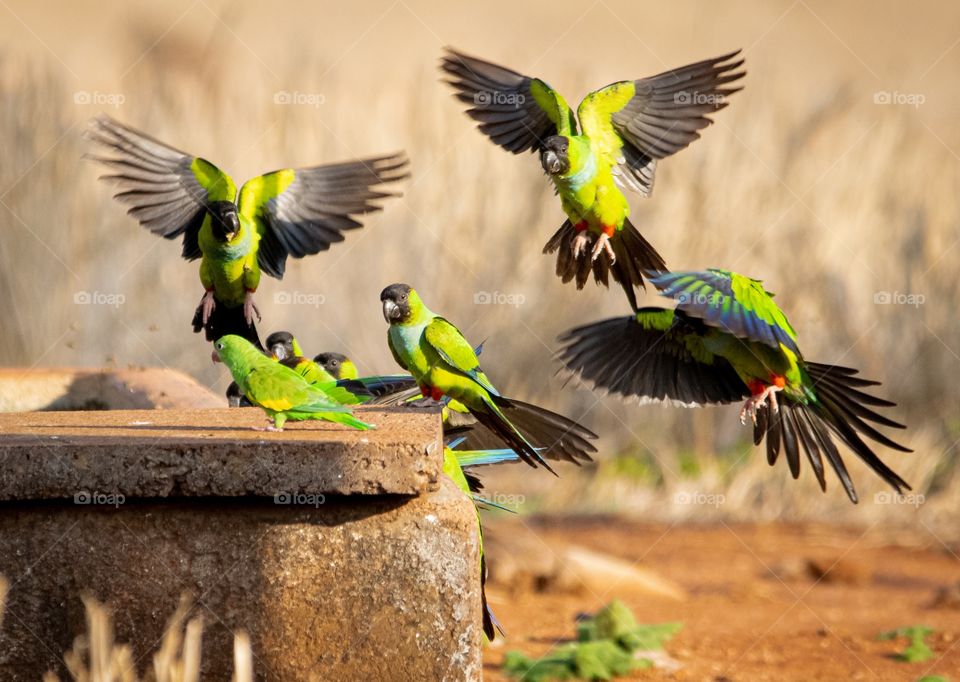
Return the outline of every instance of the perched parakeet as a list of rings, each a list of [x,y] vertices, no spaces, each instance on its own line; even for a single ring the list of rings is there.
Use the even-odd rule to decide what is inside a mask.
[[[243,394],[251,403],[264,409],[273,422],[266,430],[281,430],[286,420],[324,420],[344,424],[356,429],[365,430],[373,427],[352,415],[351,409],[344,404],[349,398],[345,390],[338,387],[335,382],[327,385],[310,385],[294,371],[265,355],[246,339],[235,335],[227,335],[217,340],[214,345],[216,357],[227,366]]]
[[[275,359],[294,370],[310,384],[321,384],[334,383],[338,380],[320,365],[312,360],[304,356],[302,349],[294,336],[289,331],[278,331],[269,335],[266,341],[268,350]]]
[[[563,97],[545,82],[448,48],[440,65],[458,100],[469,105],[467,113],[494,143],[515,154],[530,150],[539,154],[542,167],[552,181],[568,218],[545,246],[544,253],[557,252],[557,274],[565,283],[575,278],[577,287],[582,289],[592,270],[596,283],[608,285],[608,274],[623,287],[632,306],[636,308],[634,287],[643,288],[643,270],[666,270],[665,261],[629,221],[630,208],[621,186],[648,197],[652,191],[657,161],[682,150],[701,135],[697,132],[713,121],[707,116],[727,106],[726,98],[742,88],[729,86],[744,76],[738,51],[668,71],[652,77],[617,82],[588,94],[578,106],[576,118]]]
[[[394,284],[381,291],[383,316],[389,325],[388,344],[397,363],[412,375],[423,395],[439,400],[446,395],[459,402],[484,426],[489,429],[531,466],[541,465],[553,472],[543,457],[572,461],[589,460],[596,449],[588,440],[597,438],[595,434],[572,420],[539,407],[506,398],[497,391],[480,367],[474,349],[454,325],[429,310],[414,289],[405,284]]]
[[[677,300],[676,310],[653,307],[638,308],[634,316],[609,319],[570,330],[560,337],[562,347],[557,355],[566,368],[595,387],[626,398],[639,397],[640,402],[661,401],[689,406],[728,403],[746,398],[740,417],[743,423],[750,416],[754,426],[754,441],[758,446],[765,437],[768,462],[774,465],[782,446],[793,478],[799,477],[801,445],[820,485],[825,490],[823,456],[829,461],[853,503],[857,501],[855,488],[830,433],[837,437],[898,492],[911,487],[877,457],[860,435],[902,452],[912,452],[879,432],[869,422],[895,428],[905,427],[875,411],[872,407],[891,407],[895,404],[860,390],[880,383],[858,377],[855,369],[806,361],[801,355],[794,330],[761,282],[729,271],[711,269],[703,272],[647,273],[649,280],[666,296]]]
[[[293,357],[301,358],[306,356],[299,343],[292,333],[284,330],[271,333],[266,340],[267,352],[277,360],[280,361]]]
[[[474,500],[474,487],[460,460],[461,455],[466,460],[475,460],[482,457],[486,457],[488,453],[465,452],[461,453],[453,450],[449,447],[444,447],[444,453],[443,472],[476,504]],[[487,573],[483,544],[483,533],[479,510],[477,510],[477,520],[480,560],[481,594],[483,617],[483,630],[489,640],[494,640],[497,631],[503,634],[502,628],[494,615],[487,602],[485,588]]]
[[[109,167],[110,173],[101,177],[121,190],[113,197],[131,207],[128,212],[153,233],[171,240],[182,236],[182,257],[188,260],[200,259],[200,279],[205,291],[194,317],[194,331],[206,330],[206,339],[212,341],[228,334],[238,334],[260,347],[253,318],[260,315],[252,298],[259,285],[261,272],[282,280],[287,257],[300,258],[327,250],[333,242],[344,241],[343,231],[363,226],[356,216],[380,210],[377,200],[398,195],[374,188],[406,177],[407,158],[403,153],[300,169],[282,169],[248,180],[238,192],[231,177],[204,159],[180,151],[103,115],[92,120],[89,135],[103,152],[89,157]]]
[[[399,395],[415,386],[412,377],[408,375],[393,375],[358,377],[354,363],[340,353],[320,353],[312,360],[303,356],[303,351],[295,337],[289,331],[280,331],[270,335],[267,340],[268,347],[273,356],[279,359],[281,363],[293,369],[310,384],[326,384],[333,382],[350,393],[352,400],[346,404],[358,404],[373,401],[382,404],[391,403],[391,397]]]
[[[317,355],[312,359],[332,375],[339,379],[356,379],[360,376],[356,366],[349,358],[342,354],[333,352],[325,352]]]

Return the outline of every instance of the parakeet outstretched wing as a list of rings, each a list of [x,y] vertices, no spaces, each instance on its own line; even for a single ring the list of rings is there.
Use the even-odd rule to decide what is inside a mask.
[[[530,150],[539,152],[546,138],[556,134],[575,135],[578,129],[573,114],[563,97],[542,80],[525,76],[510,69],[447,48],[441,62],[441,68],[449,78],[445,81],[455,88],[457,99],[471,106],[466,113],[479,124],[478,128],[496,144],[515,154]]]
[[[726,98],[742,88],[728,86],[746,74],[737,70],[743,63],[737,51],[715,58],[702,61],[639,80],[618,82],[589,94],[578,107],[578,117],[584,132],[614,167],[621,183],[644,196],[650,195],[653,187],[656,161],[680,151],[700,136],[698,131],[712,123],[708,115],[727,106]]]
[[[189,261],[202,256],[198,243],[198,234],[209,205],[218,201],[235,201],[237,187],[228,175],[206,160],[185,153],[102,114],[91,120],[88,137],[103,149],[103,154],[90,154],[86,156],[108,167],[112,171],[100,178],[115,185],[120,190],[113,198],[132,207],[127,212],[153,233],[168,239],[183,236],[182,256]]]
[[[689,406],[731,402],[748,397],[750,392],[729,362],[706,349],[701,341],[705,323],[669,309],[642,308],[632,317],[614,318],[571,329],[559,338],[562,345],[557,355],[569,371],[595,387],[625,398],[636,398],[642,403],[653,401],[667,401]]]
[[[758,281],[732,272],[716,269],[702,271],[648,273],[648,279],[660,290],[661,294],[677,300],[677,308],[688,315],[702,320],[708,325],[722,330],[740,338],[764,344],[776,349],[782,344],[800,357],[796,334],[784,314]]]
[[[378,157],[300,169],[282,169],[251,179],[242,186],[238,202],[240,213],[254,221],[261,236],[258,254],[258,265],[263,272],[279,279],[283,277],[287,257],[300,258],[327,250],[332,243],[345,240],[342,232],[363,226],[356,216],[382,210],[377,200],[400,195],[375,188],[379,185],[395,182],[408,176],[407,169],[408,161],[404,152]]]
[[[500,395],[487,378],[480,367],[479,362],[473,347],[466,340],[455,326],[441,317],[436,317],[425,327],[424,338],[448,365],[466,375],[483,388],[494,396]]]

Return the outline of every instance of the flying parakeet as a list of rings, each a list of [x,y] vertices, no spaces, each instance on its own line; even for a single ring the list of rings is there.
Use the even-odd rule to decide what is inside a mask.
[[[726,106],[728,97],[742,88],[729,86],[744,76],[738,51],[668,71],[652,77],[617,82],[588,94],[578,106],[576,118],[563,97],[543,81],[477,58],[473,58],[448,48],[440,65],[458,100],[469,105],[467,113],[494,143],[515,154],[530,150],[539,154],[542,167],[552,180],[568,219],[545,245],[544,253],[557,252],[556,274],[565,282],[575,279],[577,288],[582,288],[592,272],[597,283],[608,285],[608,274],[623,287],[632,306],[636,308],[634,287],[643,288],[643,270],[666,270],[664,260],[628,220],[630,208],[621,186],[648,197],[652,191],[657,161],[682,150],[701,135],[698,131],[713,122],[708,116]]]
[[[273,422],[266,430],[281,430],[286,420],[324,420],[344,424],[356,429],[365,430],[373,426],[355,417],[345,404],[350,398],[347,392],[334,383],[325,385],[311,385],[291,369],[265,355],[246,339],[235,335],[227,335],[217,340],[214,345],[216,357],[227,366],[243,394],[251,403],[264,409]]]
[[[439,401],[445,395],[459,402],[484,426],[494,433],[524,461],[534,467],[539,464],[553,472],[543,457],[573,461],[592,459],[589,454],[597,450],[589,441],[597,435],[568,418],[538,407],[506,398],[497,391],[480,367],[474,349],[454,325],[429,310],[416,292],[407,284],[393,284],[380,292],[384,319],[389,323],[388,344],[397,363],[412,375],[424,395]]]
[[[182,236],[182,257],[187,260],[200,259],[200,279],[205,291],[194,317],[194,332],[205,328],[207,341],[229,334],[238,334],[260,347],[253,317],[260,317],[252,296],[259,286],[261,272],[282,280],[287,257],[300,258],[327,250],[333,242],[344,241],[343,231],[363,226],[356,216],[380,210],[377,200],[399,195],[374,188],[407,177],[407,159],[404,153],[300,169],[282,169],[248,180],[238,192],[232,178],[211,163],[180,151],[102,114],[91,122],[89,137],[101,148],[101,154],[88,156],[108,167],[111,172],[101,177],[121,190],[113,197],[132,208],[127,212],[153,233],[171,240]]]
[[[755,445],[766,439],[767,459],[772,466],[783,448],[793,478],[799,477],[801,448],[805,453],[823,491],[826,487],[823,462],[825,457],[841,481],[851,501],[857,502],[855,488],[830,433],[837,437],[898,492],[911,487],[876,456],[860,435],[901,452],[912,452],[881,433],[868,422],[895,428],[906,427],[874,411],[874,407],[891,407],[895,404],[860,390],[880,383],[858,377],[855,369],[806,361],[801,355],[794,330],[761,282],[732,272],[714,269],[701,272],[645,273],[663,295],[677,300],[676,310],[653,307],[638,308],[634,316],[609,319],[570,330],[559,338],[563,345],[557,356],[570,371],[595,387],[626,398],[637,397],[641,402],[660,401],[690,406],[727,403],[746,399],[739,418],[753,420]]]

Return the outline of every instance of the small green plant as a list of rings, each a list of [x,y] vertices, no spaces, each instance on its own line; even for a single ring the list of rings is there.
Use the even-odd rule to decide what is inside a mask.
[[[926,642],[926,637],[935,632],[932,628],[920,625],[913,625],[900,628],[880,633],[878,640],[890,640],[904,638],[909,640],[908,647],[894,656],[898,659],[910,663],[926,662],[936,655]]]
[[[652,625],[639,625],[628,607],[616,599],[593,616],[581,620],[577,627],[577,640],[559,646],[542,658],[533,659],[518,651],[506,653],[503,669],[509,675],[522,678],[525,682],[545,682],[549,680],[610,680],[637,669],[653,667],[653,661],[643,656],[643,652],[658,650],[683,626],[678,622]]]

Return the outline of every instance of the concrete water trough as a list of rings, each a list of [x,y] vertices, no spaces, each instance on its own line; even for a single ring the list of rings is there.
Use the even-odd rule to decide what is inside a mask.
[[[0,638],[0,680],[38,680],[47,669],[66,675],[61,655],[84,628],[81,594],[90,594],[114,608],[118,641],[129,643],[145,668],[182,593],[193,595],[195,611],[204,617],[203,679],[230,679],[233,631],[246,630],[251,636],[258,680],[479,680],[481,629],[476,515],[471,503],[442,474],[442,434],[437,413],[359,408],[356,413],[379,428],[364,433],[321,422],[292,424],[284,433],[262,433],[250,427],[266,423],[260,409],[188,409],[30,412],[0,414],[0,571],[12,584]]]

